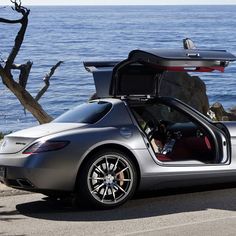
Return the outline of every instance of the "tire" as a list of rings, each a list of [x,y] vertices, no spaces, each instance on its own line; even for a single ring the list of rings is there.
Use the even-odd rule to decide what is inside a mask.
[[[110,209],[121,205],[131,198],[134,193],[136,189],[137,183],[137,174],[135,166],[133,162],[128,155],[120,151],[116,150],[104,150],[93,155],[89,157],[87,161],[82,167],[78,176],[77,191],[77,200],[79,205],[84,204],[91,206],[94,208],[105,209]]]

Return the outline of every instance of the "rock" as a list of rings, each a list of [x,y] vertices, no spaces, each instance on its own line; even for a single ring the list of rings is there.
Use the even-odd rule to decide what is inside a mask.
[[[215,103],[210,107],[209,111],[213,112],[211,113],[211,117],[212,119],[217,121],[224,120],[229,120],[228,118],[228,114],[224,109],[221,103],[217,102]]]
[[[210,108],[208,113],[210,116],[212,120],[219,121],[236,121],[236,108],[231,109],[230,112],[225,111],[225,110],[222,104],[218,102],[215,102]]]
[[[197,76],[192,76],[185,72],[167,72],[165,76],[162,81],[160,89],[160,96],[167,96],[174,97],[186,103],[209,117],[213,120],[218,121],[236,121],[236,107],[234,107],[228,111],[225,110],[221,103],[217,102],[209,107],[209,102],[208,97],[206,93],[206,87],[204,82]]]
[[[185,72],[166,72],[166,74],[161,83],[160,90],[160,95],[163,96],[169,96],[174,97],[186,103],[199,111],[205,115],[207,115],[207,113],[209,109],[209,102],[208,97],[206,93],[206,87],[204,82],[197,76],[192,76]]]
[[[231,113],[236,116],[236,107],[234,107],[230,109],[230,113]]]

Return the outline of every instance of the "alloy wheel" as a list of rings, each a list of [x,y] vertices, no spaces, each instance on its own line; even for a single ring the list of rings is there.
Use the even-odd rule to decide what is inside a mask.
[[[114,154],[108,154],[102,156],[93,162],[88,172],[87,182],[90,193],[96,200],[103,204],[119,204],[123,200],[129,195],[133,185],[134,181],[134,176],[133,169],[131,165],[122,155]]]

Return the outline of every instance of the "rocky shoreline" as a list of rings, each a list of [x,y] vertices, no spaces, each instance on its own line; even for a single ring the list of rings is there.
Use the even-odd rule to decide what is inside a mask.
[[[226,111],[221,103],[217,102],[210,106],[208,113],[208,116],[214,121],[236,121],[236,107],[234,107]]]

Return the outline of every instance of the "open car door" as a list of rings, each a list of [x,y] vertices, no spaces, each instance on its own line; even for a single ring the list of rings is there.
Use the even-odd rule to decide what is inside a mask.
[[[211,72],[216,70],[224,72],[225,67],[229,66],[229,62],[236,60],[236,57],[230,53],[224,50],[211,50],[183,49],[171,50],[159,49],[151,51],[139,50],[134,50],[130,52],[127,59],[120,61],[108,61],[88,62],[84,62],[85,69],[93,74],[96,90],[96,94],[98,98],[110,97],[133,96],[152,96],[154,97],[159,96],[159,87],[165,71],[170,71],[203,72]]]
[[[236,60],[236,57],[230,53],[224,50],[203,50],[191,49],[168,50],[160,49],[158,50],[149,51],[139,50],[134,50],[130,52],[128,58],[117,64],[114,68],[113,68],[109,94],[115,97],[126,96],[159,96],[159,88],[161,80],[165,71],[206,72],[211,72],[216,70],[224,72],[225,67],[229,66],[229,62]]]
[[[236,57],[232,54],[224,50],[172,49],[157,49],[155,50],[134,50],[130,52],[127,59],[121,61],[99,62],[85,62],[84,64],[86,69],[93,73],[96,89],[96,94],[98,98],[110,97],[114,97],[136,101],[140,104],[140,101],[146,101],[160,97],[159,89],[161,82],[167,71],[186,72],[209,72],[218,71],[223,72],[230,62],[235,61]],[[217,124],[208,120],[205,116],[183,103],[176,101],[172,98],[169,104],[169,109],[165,109],[170,111],[174,108],[181,111],[189,117],[189,121],[193,121],[194,125],[184,124],[180,124],[182,121],[176,123],[175,119],[168,121],[173,123],[167,127],[168,131],[174,133],[181,131],[182,138],[186,134],[186,130],[192,129],[194,132],[191,131],[190,134],[195,133],[198,138],[205,142],[204,143],[207,155],[210,153],[212,156],[211,160],[201,161],[202,164],[227,164],[230,160],[231,150],[230,137],[227,127],[220,123]],[[192,155],[194,160],[199,160]],[[168,114],[172,117],[173,113]],[[171,156],[177,157],[176,154]]]
[[[218,71],[223,72],[230,62],[236,60],[235,56],[223,50],[211,50],[184,49],[180,50],[159,50],[149,51],[137,50],[131,51],[127,59],[119,63],[114,67],[111,80],[110,93],[113,97],[127,97],[125,98],[141,97],[154,98],[160,95],[159,90],[162,79],[167,71],[184,72],[207,72]],[[190,145],[179,145],[182,141],[182,144],[187,140],[195,143],[194,145],[196,146],[197,141],[202,141],[203,145],[185,154],[186,160],[199,160],[203,164],[219,164],[228,163],[230,155],[230,138],[228,130],[223,125],[215,124],[203,120],[201,124],[200,123],[201,117],[197,120],[196,116],[202,116],[195,111],[189,112],[190,120],[193,120],[198,132],[192,131],[190,137],[184,137],[184,130],[186,130],[189,122],[176,123],[177,119],[173,122],[172,128],[169,128],[169,132],[175,127],[175,133],[179,133],[182,137],[181,139],[172,139],[175,143],[175,150],[178,145],[180,146],[179,150],[187,150],[186,146]],[[184,154],[174,154],[170,160],[183,158]],[[184,107],[181,108],[182,105],[177,105],[181,111],[185,112],[190,108]],[[205,147],[210,150],[204,154],[198,151],[204,149],[201,147]],[[206,158],[212,156],[210,160]],[[167,120],[166,116],[163,120]]]

